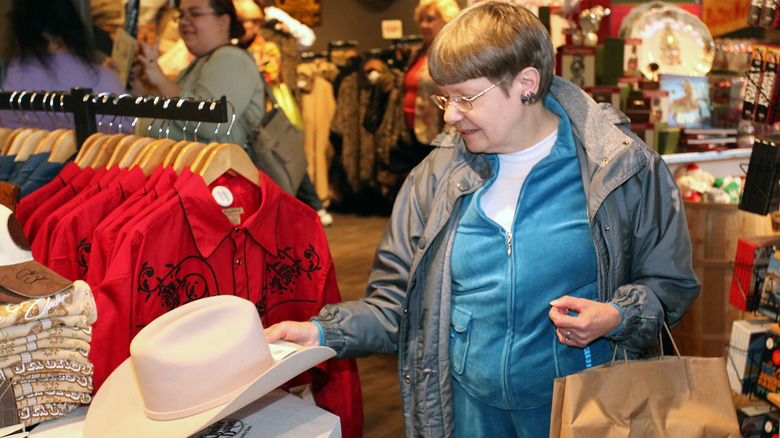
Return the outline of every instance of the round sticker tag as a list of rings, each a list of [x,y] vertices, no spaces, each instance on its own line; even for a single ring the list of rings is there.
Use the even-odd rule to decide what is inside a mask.
[[[223,207],[227,207],[232,204],[234,199],[232,194],[230,190],[226,187],[222,186],[217,186],[212,189],[212,195],[215,200],[219,206]]]

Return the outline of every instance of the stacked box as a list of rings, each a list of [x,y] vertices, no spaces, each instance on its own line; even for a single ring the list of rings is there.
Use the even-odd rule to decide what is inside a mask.
[[[738,240],[729,302],[740,310],[750,312],[757,310],[770,258],[773,256],[773,246],[780,244],[780,236],[756,236],[740,238]]]
[[[728,351],[727,368],[731,388],[735,393],[750,394],[754,392],[758,374],[759,365],[767,334],[772,324],[771,320],[737,320],[733,322]]]

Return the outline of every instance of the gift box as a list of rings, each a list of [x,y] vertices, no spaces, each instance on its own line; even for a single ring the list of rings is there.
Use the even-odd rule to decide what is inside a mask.
[[[773,246],[780,244],[780,236],[753,236],[738,239],[729,302],[740,310],[751,312],[757,310],[759,300],[765,279],[770,258],[773,256]]]

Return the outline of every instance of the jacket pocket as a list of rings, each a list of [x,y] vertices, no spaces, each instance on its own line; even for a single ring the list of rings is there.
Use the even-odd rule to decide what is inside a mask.
[[[450,360],[452,369],[455,373],[460,374],[464,372],[466,360],[468,354],[469,344],[469,328],[472,317],[471,313],[464,310],[458,307],[453,307],[451,319],[450,342]]]

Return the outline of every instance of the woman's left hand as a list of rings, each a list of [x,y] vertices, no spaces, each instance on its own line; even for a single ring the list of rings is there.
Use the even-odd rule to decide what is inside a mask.
[[[549,303],[552,307],[549,312],[549,317],[556,326],[559,340],[567,346],[584,347],[599,338],[609,333],[619,326],[622,321],[622,313],[612,305],[596,301],[568,296],[564,296]]]

